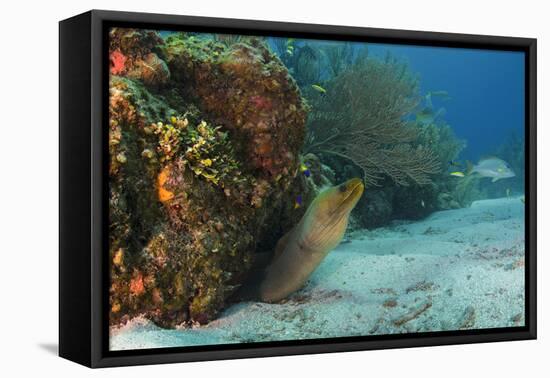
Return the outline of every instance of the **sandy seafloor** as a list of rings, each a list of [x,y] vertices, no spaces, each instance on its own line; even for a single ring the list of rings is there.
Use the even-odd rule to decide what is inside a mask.
[[[436,212],[424,220],[412,222],[394,222],[391,226],[372,230],[363,230],[350,233],[338,247],[328,255],[311,277],[306,287],[281,304],[250,302],[235,304],[224,311],[218,319],[205,326],[167,330],[162,329],[142,318],[134,319],[122,327],[111,329],[110,344],[111,350],[116,350],[267,341],[448,330],[520,326],[524,326],[524,205],[519,197],[476,201],[468,208]]]

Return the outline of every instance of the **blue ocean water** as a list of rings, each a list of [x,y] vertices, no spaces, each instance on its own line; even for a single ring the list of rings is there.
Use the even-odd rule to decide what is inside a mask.
[[[446,109],[445,119],[453,128],[458,136],[467,140],[467,146],[462,153],[462,158],[475,161],[497,148],[513,132],[523,136],[525,124],[525,90],[524,86],[525,54],[521,52],[435,47],[407,46],[375,44],[369,44],[369,53],[382,56],[389,52],[394,56],[409,63],[410,70],[420,75],[420,90],[424,93],[429,91],[446,90],[452,99],[444,101],[436,97],[431,98],[435,107],[441,106]]]

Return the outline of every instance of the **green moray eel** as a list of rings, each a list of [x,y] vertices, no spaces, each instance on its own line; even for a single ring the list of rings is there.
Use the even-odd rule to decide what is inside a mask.
[[[349,215],[363,193],[364,187],[362,180],[355,178],[330,188],[322,192],[315,198],[298,224],[278,241],[272,261],[267,268],[259,289],[259,298],[265,302],[278,302],[303,287],[308,278],[329,252],[339,244],[345,232],[348,222]]]

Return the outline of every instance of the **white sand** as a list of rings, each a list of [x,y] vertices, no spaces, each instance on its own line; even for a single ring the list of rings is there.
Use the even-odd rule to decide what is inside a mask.
[[[250,302],[237,304],[227,309],[219,318],[206,326],[189,329],[163,330],[143,319],[135,319],[123,327],[111,330],[111,350],[315,338],[447,330],[520,326],[524,323],[524,206],[519,197],[474,202],[470,208],[437,212],[421,222],[397,222],[390,227],[352,233],[338,248],[331,252],[315,272],[305,288],[282,304],[270,304]]]

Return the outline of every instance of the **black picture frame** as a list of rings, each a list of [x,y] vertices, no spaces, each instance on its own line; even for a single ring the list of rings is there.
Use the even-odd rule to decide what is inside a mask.
[[[101,367],[288,355],[455,344],[535,339],[536,331],[536,39],[320,25],[152,14],[93,10],[60,22],[59,89],[60,144],[59,241],[59,356],[90,367]],[[108,90],[107,30],[114,25],[153,29],[185,30],[358,41],[501,50],[523,51],[525,55],[525,82],[526,198],[525,323],[523,327],[340,338],[246,344],[152,349],[128,351],[108,351],[108,306],[107,212],[107,166],[106,129]]]

